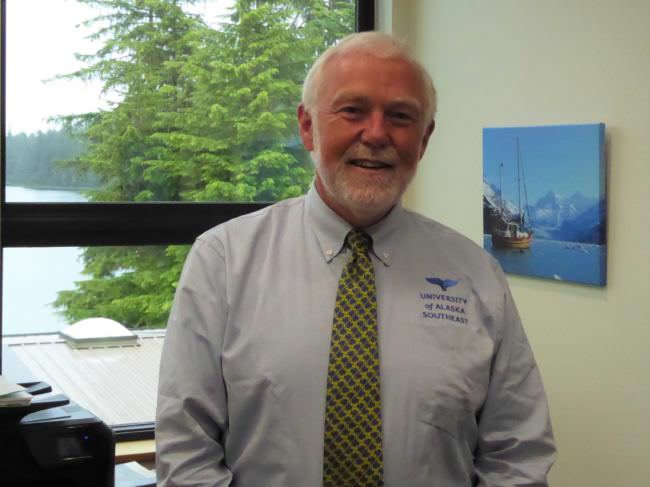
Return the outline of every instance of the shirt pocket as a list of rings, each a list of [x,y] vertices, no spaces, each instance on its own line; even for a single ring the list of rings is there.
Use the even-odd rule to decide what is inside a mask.
[[[475,328],[433,321],[414,323],[414,361],[418,420],[439,430],[457,439],[475,440],[477,430],[476,415],[483,404],[488,386],[491,360],[493,352],[493,343],[489,337]]]

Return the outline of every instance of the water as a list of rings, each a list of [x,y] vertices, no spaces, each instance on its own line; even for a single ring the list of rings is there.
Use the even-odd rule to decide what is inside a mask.
[[[63,318],[57,315],[51,304],[56,298],[58,291],[73,288],[75,282],[85,278],[81,273],[83,265],[80,259],[81,249],[73,247],[53,247],[49,248],[5,248],[3,252],[3,266],[2,273],[3,285],[2,330],[3,334],[33,333],[54,332],[68,325]],[[18,187],[6,186],[6,199],[10,202],[82,202],[87,200],[79,192],[59,190],[41,190]]]
[[[602,245],[588,244],[550,240],[534,239],[531,245],[530,249],[521,251],[512,249],[496,249],[492,247],[490,235],[484,235],[484,247],[499,261],[505,272],[524,275],[603,286],[605,285],[607,250],[606,246]]]
[[[83,195],[76,191],[64,190],[40,189],[34,189],[15,186],[6,186],[6,202],[54,202],[58,203],[65,202],[84,202],[88,200]]]

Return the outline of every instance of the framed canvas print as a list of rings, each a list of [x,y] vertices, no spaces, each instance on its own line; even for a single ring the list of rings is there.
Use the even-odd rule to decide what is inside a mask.
[[[606,284],[607,243],[606,238],[605,124],[597,124],[495,128],[483,128],[483,207],[484,247],[499,261],[505,272],[530,276],[601,286]]]

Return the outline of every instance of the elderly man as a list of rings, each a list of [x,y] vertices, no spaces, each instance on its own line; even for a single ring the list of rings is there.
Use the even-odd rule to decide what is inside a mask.
[[[200,485],[250,487],[480,486],[503,487],[544,486],[555,454],[549,416],[540,376],[503,275],[496,262],[472,242],[440,224],[401,208],[400,198],[413,177],[434,128],[435,93],[430,77],[400,42],[385,34],[368,33],[351,35],[322,55],[308,74],[298,115],[301,137],[315,164],[316,180],[306,196],[281,202],[214,228],[198,238],[186,262],[171,313],[161,367],[156,431],[159,485]]]

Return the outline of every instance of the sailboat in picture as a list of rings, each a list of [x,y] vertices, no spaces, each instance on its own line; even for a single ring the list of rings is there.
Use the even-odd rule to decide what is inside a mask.
[[[492,219],[491,238],[493,247],[503,249],[517,249],[522,250],[529,249],[533,239],[533,231],[529,222],[530,218],[526,219],[525,215],[528,211],[527,193],[525,183],[524,173],[519,142],[519,138],[516,139],[517,161],[517,177],[518,199],[517,211],[514,213],[508,209],[502,196],[502,178],[500,174],[499,200],[500,204],[496,217]],[[522,188],[523,190],[524,205],[522,208]],[[499,167],[501,173],[503,164]]]

